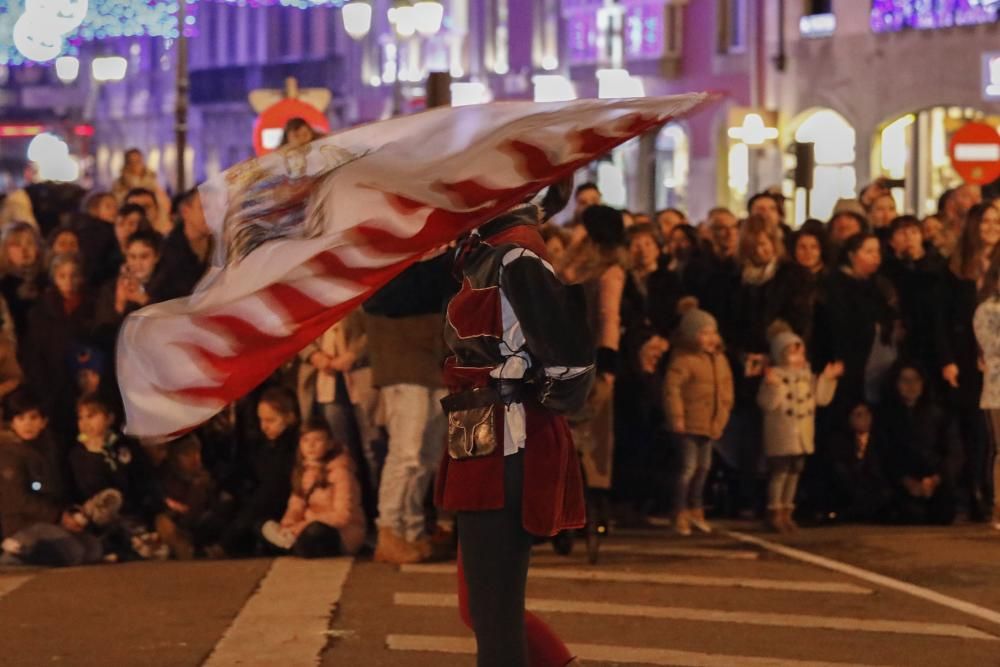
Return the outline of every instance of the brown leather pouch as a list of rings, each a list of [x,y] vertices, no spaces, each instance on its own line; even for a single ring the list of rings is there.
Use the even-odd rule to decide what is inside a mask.
[[[496,425],[496,411],[503,405],[497,392],[491,387],[470,390],[447,396],[441,400],[442,407],[448,418],[448,454],[453,459],[458,460],[488,456],[494,452],[498,445],[498,435]]]

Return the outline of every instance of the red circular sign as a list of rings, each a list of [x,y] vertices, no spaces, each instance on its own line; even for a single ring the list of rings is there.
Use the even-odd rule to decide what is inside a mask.
[[[966,183],[982,185],[991,183],[1000,176],[1000,134],[993,126],[979,122],[969,122],[953,134],[949,152],[953,166]]]
[[[280,142],[280,137],[284,127],[288,120],[298,117],[303,119],[318,132],[326,133],[330,131],[329,122],[323,113],[314,107],[297,99],[285,99],[265,109],[258,117],[254,125],[253,136],[253,144],[255,152],[259,157],[274,150]]]

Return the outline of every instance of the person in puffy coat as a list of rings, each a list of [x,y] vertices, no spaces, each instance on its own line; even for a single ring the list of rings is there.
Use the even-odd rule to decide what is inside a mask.
[[[810,368],[803,340],[789,329],[787,324],[779,320],[769,327],[772,366],[766,368],[764,381],[760,387],[757,399],[763,413],[764,452],[767,460],[769,474],[767,505],[769,527],[778,532],[789,532],[797,528],[792,517],[799,478],[804,468],[805,458],[815,452],[815,408],[829,405],[832,401],[837,387],[837,380],[843,373],[843,363],[829,363],[820,374],[814,375]]]
[[[292,477],[292,491],[285,514],[277,526],[271,521],[262,528],[264,537],[275,545],[303,558],[329,557],[356,553],[363,543],[366,529],[359,485],[354,472],[354,465],[344,443],[335,441],[328,423],[323,419],[310,419],[302,426],[296,464]]]
[[[705,520],[703,508],[703,490],[711,464],[713,443],[721,437],[733,406],[734,396],[732,373],[724,352],[715,317],[693,306],[693,299],[683,306],[686,310],[675,333],[673,351],[668,366],[664,389],[664,405],[668,426],[680,451],[681,461],[675,484],[675,531],[682,535],[691,535],[691,525],[703,532],[711,532],[711,528]]]

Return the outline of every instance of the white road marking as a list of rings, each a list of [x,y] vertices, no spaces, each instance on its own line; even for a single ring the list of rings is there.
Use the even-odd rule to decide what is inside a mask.
[[[528,598],[526,607],[535,612],[634,617],[720,623],[734,623],[751,625],[800,628],[949,637],[966,639],[997,640],[997,637],[967,626],[937,623],[793,614],[724,611],[709,609],[616,604],[588,601]],[[458,604],[456,594],[395,593],[394,604],[404,606],[456,608]]]
[[[342,590],[353,561],[349,558],[307,560],[291,558],[278,558],[273,564],[202,667],[274,667],[315,667],[319,662],[320,654],[327,643],[330,617],[341,596]]]
[[[956,598],[913,584],[801,550],[789,547],[743,533],[728,531],[728,535],[742,542],[758,546],[793,559],[812,564],[826,569],[857,578],[872,584],[899,591],[1000,625],[1000,612]]]
[[[872,594],[873,590],[847,583],[732,577],[616,572],[594,569],[530,568],[529,573],[530,578],[626,583],[644,583],[670,585],[713,587],[744,588],[759,590],[768,590],[821,593],[865,595]],[[404,573],[435,574],[455,574],[455,564],[402,565],[399,570]]]
[[[31,579],[33,576],[2,576],[0,579],[0,598],[10,593]]]
[[[847,667],[873,667],[856,663],[808,661],[768,657],[744,656],[695,652],[668,649],[577,643],[567,647],[583,661],[598,661],[618,664],[625,663],[687,667],[732,667],[736,665],[743,667]],[[386,636],[387,649],[399,651],[424,651],[457,654],[476,654],[475,640],[471,638],[448,636],[395,634]]]
[[[759,558],[759,553],[755,551],[720,549],[685,547],[649,547],[625,545],[604,544],[600,548],[600,553],[614,553],[686,558],[701,558],[731,560],[755,560]]]

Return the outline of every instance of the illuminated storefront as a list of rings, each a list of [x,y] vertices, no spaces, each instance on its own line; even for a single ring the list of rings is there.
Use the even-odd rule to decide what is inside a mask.
[[[796,194],[795,218],[798,223],[807,215],[825,219],[838,197],[856,196],[860,186],[880,176],[904,182],[893,191],[899,210],[924,215],[935,211],[939,195],[962,182],[949,157],[948,148],[952,133],[971,119],[1000,126],[1000,3],[980,0],[842,0],[831,4],[834,19],[829,34],[818,35],[801,30],[814,24],[792,10],[786,18],[786,67],[769,70],[770,104],[779,110],[782,120],[783,159],[773,172],[783,180],[786,194]],[[795,169],[794,142],[815,141],[815,182],[808,213],[801,192],[796,192],[790,176]],[[768,0],[773,10],[779,0]]]
[[[876,135],[871,155],[873,175],[902,180],[906,185],[893,191],[899,210],[911,210],[923,215],[936,211],[938,198],[944,191],[961,183],[962,179],[954,169],[948,150],[953,134],[967,122],[978,121],[1000,128],[1000,111],[989,112],[974,108],[940,106],[901,115],[884,123]]]

